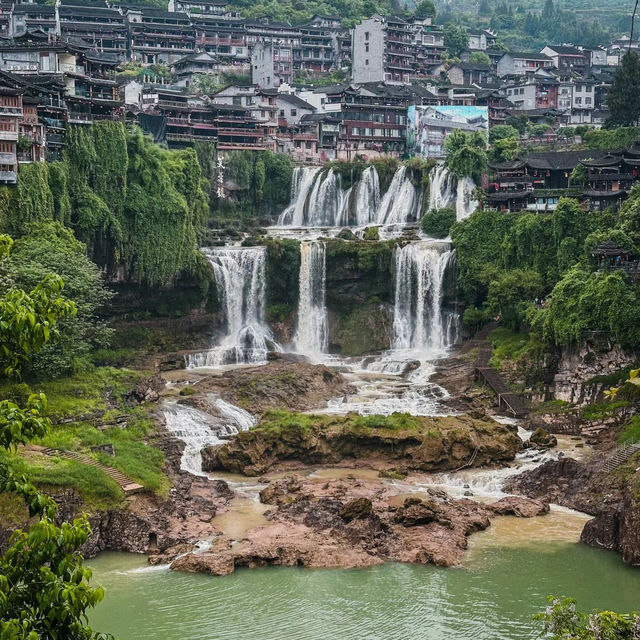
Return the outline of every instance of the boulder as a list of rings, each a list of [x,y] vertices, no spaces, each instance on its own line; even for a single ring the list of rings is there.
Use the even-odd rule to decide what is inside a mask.
[[[543,449],[554,448],[557,444],[557,438],[544,428],[539,427],[531,434],[529,441],[529,445],[536,448]]]
[[[548,513],[550,509],[548,503],[540,500],[514,496],[502,498],[502,499],[490,505],[491,508],[496,515],[510,515],[518,517],[529,518],[544,515]]]
[[[368,498],[362,497],[353,500],[344,505],[344,507],[340,510],[339,515],[345,522],[349,522],[355,519],[364,519],[371,515],[373,511],[372,503]]]

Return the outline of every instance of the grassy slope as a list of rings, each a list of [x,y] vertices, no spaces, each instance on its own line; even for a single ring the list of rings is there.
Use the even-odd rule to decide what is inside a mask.
[[[103,367],[77,376],[44,383],[33,383],[30,390],[46,393],[49,404],[49,416],[54,423],[49,433],[39,442],[33,443],[52,448],[80,452],[119,470],[151,491],[164,495],[169,491],[169,481],[163,472],[164,458],[163,453],[146,442],[155,427],[150,415],[151,406],[135,405],[127,400],[127,394],[145,374],[141,372]],[[120,504],[124,497],[117,484],[100,470],[72,460],[44,456],[28,451],[21,451],[16,454],[6,454],[15,469],[27,473],[36,484],[54,491],[60,488],[74,489],[83,499],[88,510]],[[91,447],[112,443],[116,451],[114,457],[95,451]],[[0,516],[10,517],[15,507],[11,502],[0,502]],[[14,392],[8,384],[0,387],[0,397],[10,397]]]

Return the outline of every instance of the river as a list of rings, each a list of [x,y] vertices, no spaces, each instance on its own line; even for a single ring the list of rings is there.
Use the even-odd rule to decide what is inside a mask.
[[[591,549],[576,542],[579,527],[567,525],[567,513],[554,521],[554,514],[527,521],[510,518],[499,518],[490,530],[472,537],[472,548],[462,567],[456,569],[417,565],[388,564],[364,570],[315,570],[296,568],[241,569],[229,576],[221,577],[178,573],[162,568],[147,567],[145,557],[128,554],[105,553],[90,562],[96,581],[106,588],[106,599],[91,615],[90,621],[96,629],[114,634],[122,640],[329,640],[442,640],[446,639],[503,640],[527,640],[539,637],[540,625],[531,617],[545,607],[547,594],[571,594],[583,609],[612,608],[621,611],[637,609],[640,598],[640,572],[624,565],[616,553]],[[523,533],[529,533],[531,542],[523,543]]]

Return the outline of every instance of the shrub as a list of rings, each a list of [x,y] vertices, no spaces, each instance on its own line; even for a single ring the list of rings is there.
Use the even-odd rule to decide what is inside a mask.
[[[441,208],[443,209],[431,210],[421,219],[421,226],[424,233],[430,237],[439,239],[447,237],[453,224],[456,222],[456,213],[454,209],[448,208]]]

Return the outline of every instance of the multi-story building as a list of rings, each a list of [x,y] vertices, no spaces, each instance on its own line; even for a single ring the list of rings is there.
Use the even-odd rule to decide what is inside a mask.
[[[293,66],[295,72],[328,72],[336,68],[339,56],[339,47],[338,36],[340,28],[340,18],[332,16],[324,16],[316,15],[307,23],[299,26],[300,34],[300,46],[293,49]]]
[[[571,111],[571,123],[576,124],[591,123],[593,112],[595,108],[595,81],[585,79],[583,80],[576,80],[573,87]]]
[[[10,31],[11,36],[21,35],[29,31],[35,31],[40,30],[46,33],[56,33],[57,29],[56,8],[53,6],[36,4],[31,2],[14,5],[11,16]]]
[[[0,80],[0,184],[15,184],[17,180],[18,164],[17,154],[19,137],[19,123],[23,116],[23,96],[24,90],[15,82],[8,80],[6,76]]]
[[[546,73],[540,73],[522,77],[517,77],[512,80],[503,83],[502,88],[508,100],[513,104],[513,109],[523,110],[527,111],[537,109],[553,109],[557,108],[559,83],[558,79]]]
[[[249,74],[250,54],[246,39],[246,33],[244,21],[234,18],[228,18],[212,16],[199,16],[192,14],[191,19],[194,26],[196,37],[196,46],[199,51],[207,52],[219,61],[221,69],[227,69],[244,74]]]
[[[283,83],[291,84],[294,75],[293,70],[293,51],[300,48],[301,36],[299,29],[287,23],[275,22],[264,19],[258,20],[247,20],[245,24],[247,45],[252,52],[252,56],[257,45],[271,45],[271,53],[273,60],[273,74],[267,74],[271,79],[270,84],[264,86],[277,86]],[[252,59],[252,73],[254,63]]]
[[[23,116],[19,123],[19,129],[18,150],[17,154],[19,164],[27,164],[33,162],[41,162],[45,160],[45,130],[44,125],[40,120],[38,114],[39,99],[35,96],[23,95]]]
[[[540,53],[504,52],[498,61],[497,66],[497,74],[501,77],[513,75],[525,75],[543,69],[547,69],[553,67],[553,61],[546,55]]]
[[[447,72],[447,76],[452,84],[468,86],[473,84],[480,85],[484,85],[489,81],[491,74],[491,69],[490,65],[479,63],[459,62],[450,67]]]
[[[550,45],[545,47],[541,50],[541,54],[548,56],[552,61],[555,68],[561,73],[576,73],[583,74],[588,64],[588,60],[584,51],[572,46],[562,46]]]
[[[213,56],[206,52],[200,52],[182,58],[174,63],[171,68],[172,74],[175,79],[175,84],[179,86],[192,87],[197,85],[198,78],[204,75],[211,76],[219,79],[220,67],[219,61]]]
[[[62,38],[80,38],[91,46],[97,52],[113,54],[121,61],[125,60],[127,56],[128,30],[124,15],[118,10],[96,5],[87,5],[81,0],[64,0],[64,3],[58,6],[59,27]]]
[[[126,10],[126,18],[129,31],[129,55],[131,60],[147,64],[170,64],[195,51],[195,30],[188,15],[184,13],[168,12],[153,8],[143,7],[141,8],[130,8]]]
[[[414,32],[410,24],[400,18],[375,15],[355,26],[352,32],[352,81],[357,84],[372,82],[408,83],[415,74],[415,59]]]

